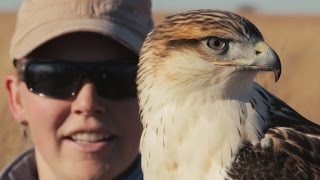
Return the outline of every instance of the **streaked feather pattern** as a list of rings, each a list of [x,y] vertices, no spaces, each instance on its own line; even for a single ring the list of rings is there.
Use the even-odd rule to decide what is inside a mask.
[[[182,180],[258,179],[320,179],[320,126],[307,120],[279,99],[254,82],[255,75],[260,71],[273,70],[277,79],[281,69],[278,56],[264,41],[262,35],[255,25],[245,18],[230,12],[215,10],[194,10],[170,16],[149,34],[141,50],[137,80],[141,120],[144,128],[140,145],[142,157],[142,165],[145,179],[176,180]],[[228,43],[223,52],[209,47],[208,42],[209,38],[216,38]]]
[[[268,105],[268,125],[264,130],[265,135],[261,140],[261,142],[254,146],[248,142],[243,144],[243,146],[239,151],[235,158],[234,162],[230,166],[227,171],[231,179],[289,179],[306,179],[320,179],[320,126],[304,118],[285,103],[261,87],[256,84],[256,89],[260,97],[252,97],[263,99]]]

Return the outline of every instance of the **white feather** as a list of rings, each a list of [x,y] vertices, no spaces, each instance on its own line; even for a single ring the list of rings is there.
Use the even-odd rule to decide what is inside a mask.
[[[180,52],[175,52],[166,58],[166,62],[162,62],[162,68],[164,71],[156,73],[150,71],[140,80],[138,88],[140,92],[139,96],[144,130],[141,140],[142,165],[145,179],[151,180],[155,179],[176,180],[212,179],[219,180],[225,177],[224,171],[233,159],[232,154],[236,154],[244,141],[256,143],[259,139],[256,130],[262,134],[263,123],[258,114],[251,106],[249,102],[253,84],[254,73],[243,73],[233,74],[236,70],[231,67],[223,69],[222,67],[216,68],[206,61],[200,59],[193,59],[199,56],[190,51],[188,53]],[[141,65],[141,69],[150,70],[155,65],[145,60]],[[148,56],[153,57],[151,52],[144,54],[144,59],[148,59]],[[219,72],[219,76],[214,75]],[[258,101],[259,104],[264,104]]]

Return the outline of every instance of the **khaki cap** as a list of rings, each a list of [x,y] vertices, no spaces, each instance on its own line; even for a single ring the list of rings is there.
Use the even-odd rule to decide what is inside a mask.
[[[140,49],[147,34],[153,26],[151,11],[151,0],[24,0],[18,12],[16,27],[12,40],[10,50],[10,55],[12,59],[19,59],[26,56],[35,49],[46,42],[52,39],[68,33],[77,32],[92,32],[102,34],[114,39],[134,52],[138,54]]]

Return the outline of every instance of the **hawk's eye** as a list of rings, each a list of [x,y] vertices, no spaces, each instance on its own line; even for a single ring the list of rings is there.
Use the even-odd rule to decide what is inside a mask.
[[[224,49],[228,48],[227,42],[226,40],[215,37],[211,37],[207,39],[207,43],[208,47],[209,47],[215,50],[226,50]]]

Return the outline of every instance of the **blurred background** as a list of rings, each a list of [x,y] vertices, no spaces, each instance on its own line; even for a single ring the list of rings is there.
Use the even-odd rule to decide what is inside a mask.
[[[263,73],[258,76],[257,81],[266,88],[286,102],[305,117],[315,122],[320,123],[320,46],[320,1],[316,0],[270,0],[266,1],[260,0],[153,0],[154,19],[156,24],[162,21],[167,15],[186,10],[204,8],[228,10],[242,15],[254,23],[260,30],[264,36],[266,41],[276,50],[282,62],[282,75],[278,83],[274,83],[274,78],[272,73]],[[9,161],[26,147],[27,143],[22,137],[19,127],[14,121],[9,111],[7,100],[3,86],[4,77],[8,74],[13,72],[12,64],[9,58],[9,49],[10,39],[14,31],[16,12],[22,0],[0,0],[0,79],[1,83],[0,92],[0,141],[2,144],[0,150],[0,169]]]

